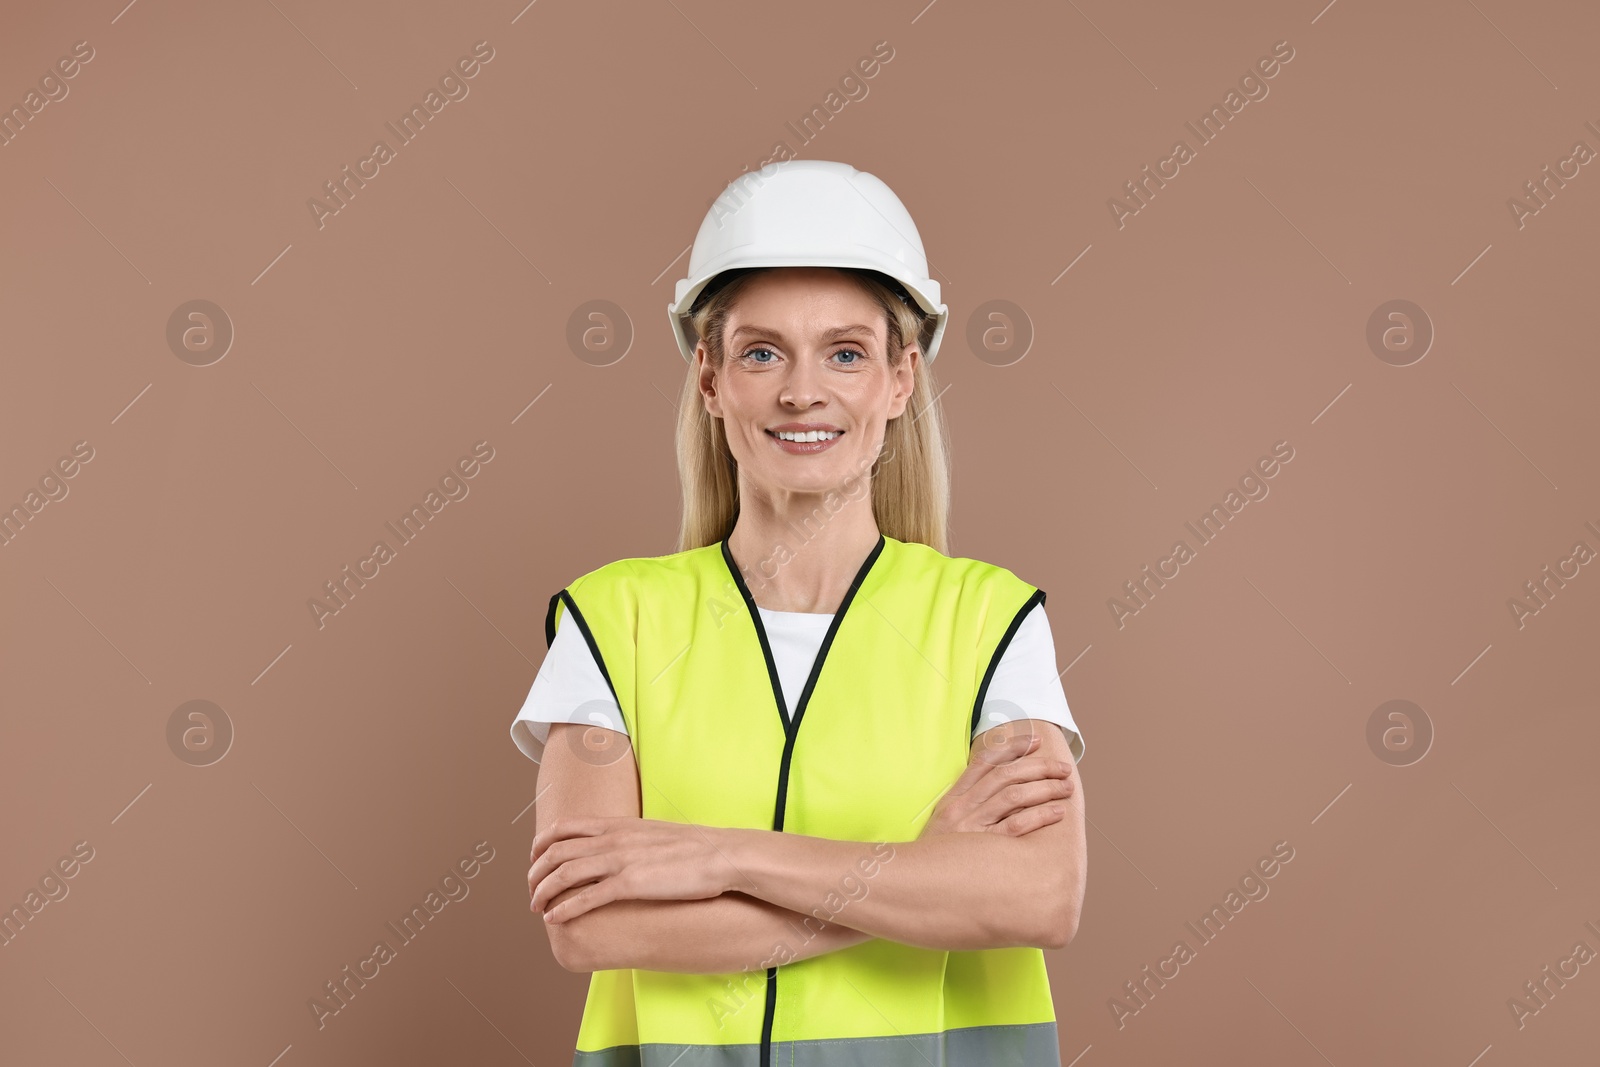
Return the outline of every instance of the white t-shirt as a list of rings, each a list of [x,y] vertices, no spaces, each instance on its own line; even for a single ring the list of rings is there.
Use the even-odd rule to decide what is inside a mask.
[[[616,702],[579,628],[566,623],[571,612],[563,612],[557,632],[519,713],[511,725],[511,737],[521,752],[538,763],[552,722],[579,722],[627,734],[626,725]],[[1057,670],[1053,637],[1041,602],[1024,618],[1002,656],[989,685],[976,734],[1017,718],[1037,718],[1057,723],[1065,732],[1075,760],[1082,760],[1085,746],[1069,709]],[[775,611],[758,607],[766,631],[787,707],[792,709],[798,701],[834,615]]]

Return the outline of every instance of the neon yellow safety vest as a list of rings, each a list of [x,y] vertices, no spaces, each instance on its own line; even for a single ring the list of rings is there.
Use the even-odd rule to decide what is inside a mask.
[[[983,698],[997,663],[1028,610],[1044,600],[1044,593],[1000,567],[880,535],[833,618],[796,707],[788,716],[771,649],[752,596],[724,541],[671,555],[619,560],[584,575],[551,598],[545,637],[552,642],[563,610],[571,614],[599,663],[623,716],[640,774],[643,818],[716,826],[768,829],[863,843],[915,840],[940,797],[966,767]],[[618,968],[593,972],[578,1036],[574,1067],[833,1067],[1060,1066],[1055,1018],[1043,952],[1031,947],[942,952],[881,939],[787,963],[808,930],[794,922],[789,936],[744,972],[709,975]],[[871,879],[843,871],[841,891],[812,912],[825,922]]]

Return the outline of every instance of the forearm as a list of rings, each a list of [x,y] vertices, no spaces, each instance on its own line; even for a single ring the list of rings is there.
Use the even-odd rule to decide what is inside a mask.
[[[739,890],[780,907],[809,913],[819,909],[830,921],[879,938],[931,949],[958,950],[1024,946],[1059,947],[1070,915],[1075,915],[1073,883],[1060,865],[1041,861],[1041,853],[1022,838],[986,833],[943,833],[912,841],[872,844],[761,830],[725,828],[715,831],[726,838],[718,844],[745,878]]]
[[[553,949],[568,969],[588,971],[627,968],[684,973],[716,974],[761,970],[774,963],[804,959],[864,942],[871,936],[843,925],[825,922],[737,891],[713,898],[690,900],[615,900],[562,923],[546,924]],[[575,887],[551,901],[556,904],[581,887]]]

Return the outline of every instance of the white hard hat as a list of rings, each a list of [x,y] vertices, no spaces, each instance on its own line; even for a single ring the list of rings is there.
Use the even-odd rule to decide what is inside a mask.
[[[721,273],[746,267],[826,266],[875,270],[898,282],[921,310],[935,319],[935,328],[922,358],[932,364],[948,321],[948,309],[940,300],[940,284],[930,278],[922,241],[908,211],[890,188],[878,177],[838,161],[790,160],[773,163],[735,179],[716,200],[702,222],[690,254],[687,277],[679,280],[667,311],[684,359],[693,362],[695,343],[686,318],[697,297]]]

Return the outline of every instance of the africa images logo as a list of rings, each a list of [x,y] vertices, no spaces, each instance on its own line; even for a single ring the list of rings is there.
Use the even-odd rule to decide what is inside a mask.
[[[381,139],[374,142],[369,156],[356,161],[354,174],[348,164],[342,169],[341,178],[323,183],[327,202],[314,196],[307,200],[307,207],[318,230],[324,229],[327,218],[338,214],[367,182],[378,177],[382,167],[397,159],[397,148],[411,143],[433,118],[437,117],[449,103],[463,101],[470,92],[469,80],[477,76],[483,66],[495,57],[494,50],[485,39],[474,44],[471,56],[463,56],[438,79],[439,90],[429,88],[421,103],[416,103],[395,122],[384,124],[396,139],[396,147]]]
[[[1296,54],[1287,40],[1279,40],[1269,55],[1263,56],[1238,79],[1238,90],[1230,88],[1219,103],[1215,103],[1199,120],[1198,126],[1191,120],[1183,124],[1196,140],[1194,148],[1183,138],[1175,141],[1168,156],[1156,161],[1153,172],[1149,163],[1142,168],[1142,177],[1124,182],[1126,201],[1115,196],[1107,199],[1108,213],[1119,230],[1124,228],[1127,220],[1142,211],[1167,182],[1178,177],[1184,167],[1197,158],[1198,149],[1212,143],[1249,103],[1264,101],[1270,92],[1268,81],[1281,72],[1282,67],[1294,59]]]
[[[1287,439],[1274,443],[1272,453],[1262,457],[1238,479],[1239,490],[1230,489],[1222,499],[1196,520],[1185,522],[1185,529],[1193,535],[1198,547],[1209,545],[1250,503],[1264,500],[1271,491],[1267,480],[1275,477],[1297,454]],[[1142,576],[1124,581],[1125,599],[1115,596],[1108,598],[1106,605],[1119,631],[1125,627],[1127,618],[1138,614],[1150,605],[1157,592],[1181,573],[1181,567],[1198,558],[1198,548],[1181,539],[1174,543],[1168,556],[1158,559],[1153,570],[1150,564],[1143,565]]]

